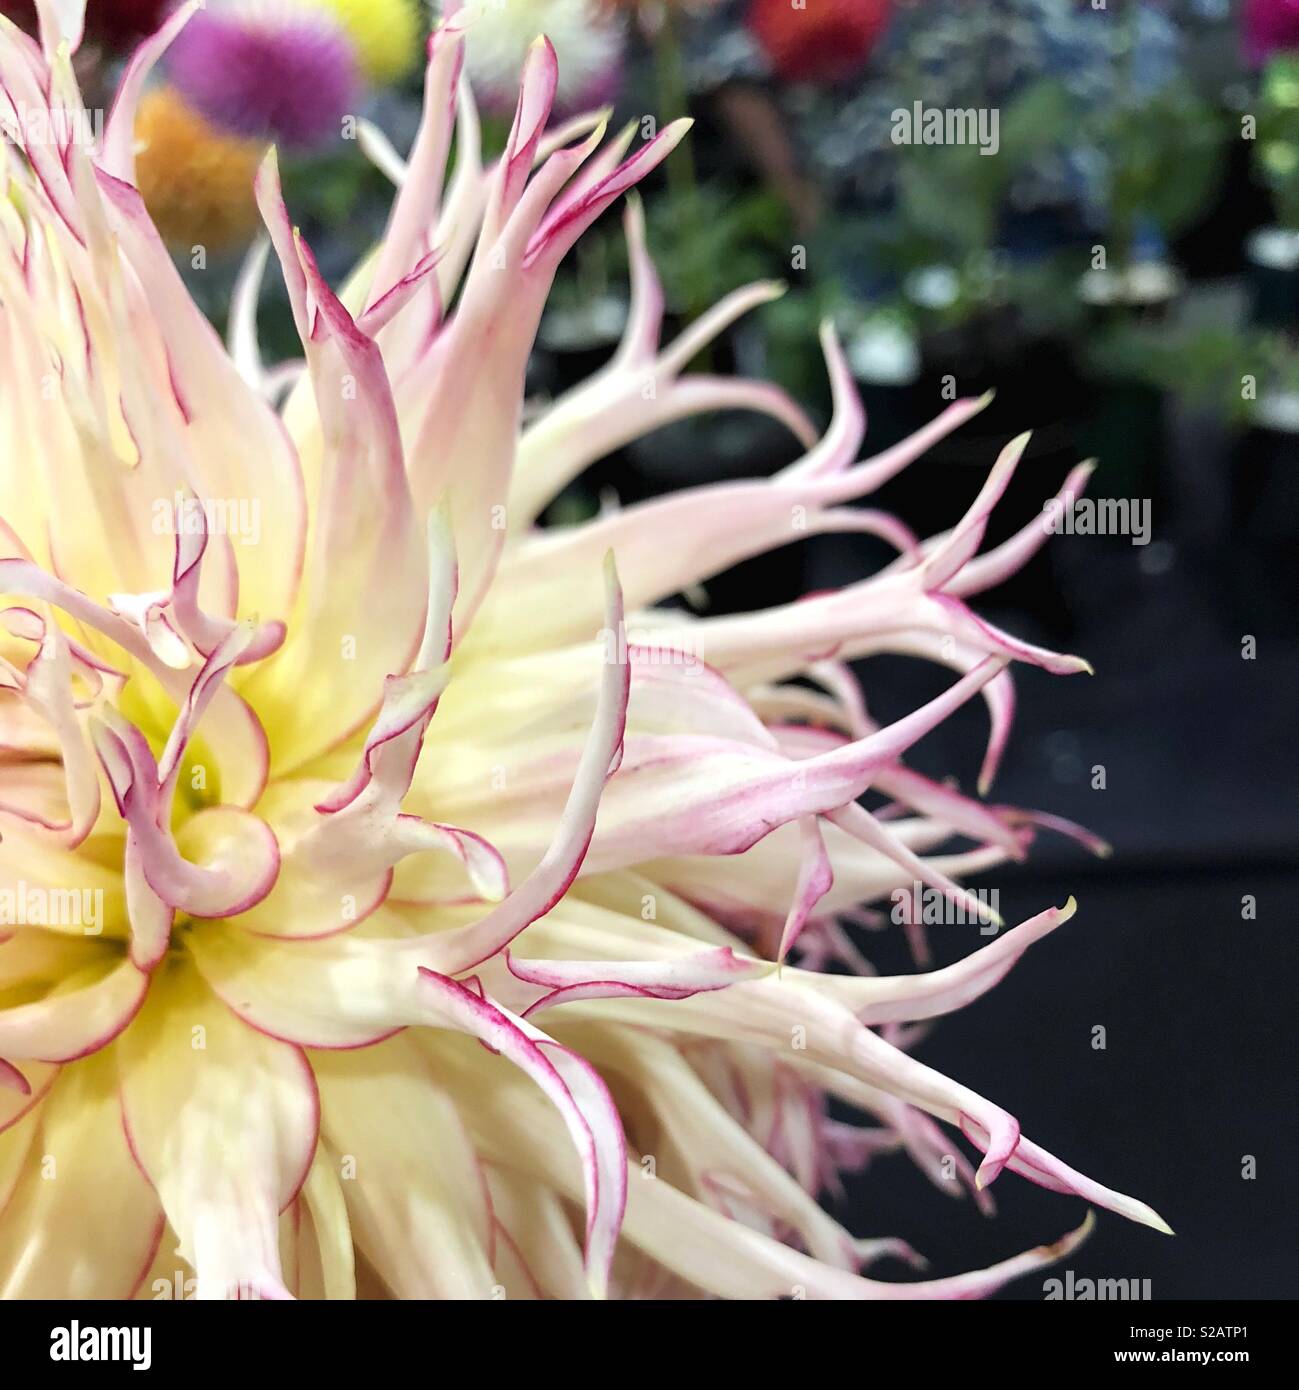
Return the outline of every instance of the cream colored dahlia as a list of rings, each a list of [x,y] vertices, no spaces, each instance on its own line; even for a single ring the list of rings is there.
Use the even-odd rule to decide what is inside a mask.
[[[100,148],[62,137],[3,147],[7,195],[0,202],[0,593],[0,921],[0,1289],[6,1297],[558,1297],[672,1295],[845,1298],[978,1296],[1070,1249],[1080,1234],[961,1277],[890,1285],[860,1271],[899,1242],[854,1239],[818,1205],[817,1194],[880,1148],[905,1147],[941,1187],[983,1190],[1003,1169],[1163,1230],[1152,1210],[1081,1175],[1025,1137],[1007,1111],[907,1055],[908,1024],[952,1011],[989,988],[1070,910],[1047,910],[946,969],[894,978],[818,971],[852,949],[836,920],[917,881],[965,905],[956,876],[1023,854],[1033,820],[924,780],[901,762],[912,743],[980,691],[993,712],[989,777],[1010,721],[1010,660],[1068,673],[1083,663],[1022,644],[974,617],[964,600],[1018,566],[1043,538],[1036,528],[978,557],[986,519],[1023,447],[1010,444],[962,524],[923,546],[886,516],[847,508],[980,408],[967,400],[888,453],[856,463],[864,419],[832,334],[825,334],[836,408],[822,439],[773,387],[679,374],[701,344],[773,289],[742,290],[668,348],[659,347],[661,298],[635,206],[628,212],[635,299],[623,347],[604,371],[520,431],[524,369],[555,268],[583,231],[683,138],[679,123],[623,160],[591,120],[573,145],[545,132],[558,75],[548,43],[533,46],[502,162],[480,167],[472,105],[460,100],[455,175],[443,196],[464,39],[450,23],[431,42],[425,115],[383,243],[338,295],[324,282],[282,204],[273,156],[259,172],[257,197],[292,300],[306,361],[267,369],[256,348],[255,309],[262,255],[242,279],[228,353],[193,305],[133,185],[135,104],[180,16],[134,57]],[[558,532],[533,529],[540,508],[593,459],[663,422],[722,406],[768,411],[808,440],[804,459],[772,480],[687,492]],[[805,533],[872,530],[897,541],[899,561],[871,581],[766,613],[694,620],[654,605],[745,557]],[[962,672],[946,693],[893,725],[874,727],[844,662],[883,650],[930,656]],[[0,24],[2,100],[65,115],[80,110],[67,43],[49,0],[41,46]],[[859,1130],[827,1117],[830,1096],[874,1120]],[[896,815],[872,816],[856,800],[869,786],[891,798]],[[960,1135],[983,1155],[976,1173],[960,1154]]]
[[[511,108],[519,86],[521,72],[536,35],[544,32],[558,55],[556,106],[571,109],[576,102],[613,99],[620,75],[625,36],[621,18],[603,6],[601,0],[439,0],[434,11],[445,19],[465,24],[465,72],[478,98],[492,107]]]

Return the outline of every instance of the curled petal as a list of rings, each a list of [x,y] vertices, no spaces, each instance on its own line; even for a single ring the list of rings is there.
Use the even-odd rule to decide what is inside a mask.
[[[420,975],[434,1020],[472,1034],[526,1071],[558,1109],[581,1158],[587,1210],[587,1270],[597,1295],[603,1297],[626,1202],[626,1146],[618,1113],[603,1081],[589,1064],[524,1021],[499,1009],[460,984],[434,972],[421,969]]]
[[[97,978],[79,984],[75,978],[67,989],[53,991],[41,1000],[0,1011],[0,1056],[63,1063],[77,1060],[103,1048],[128,1026],[144,1002],[149,977],[126,960]]]

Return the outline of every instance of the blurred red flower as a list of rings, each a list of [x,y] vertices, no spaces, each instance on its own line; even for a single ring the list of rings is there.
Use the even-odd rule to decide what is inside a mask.
[[[875,44],[886,27],[891,13],[890,0],[808,0],[800,7],[791,0],[750,0],[746,23],[762,45],[780,78],[794,82],[835,82],[851,76],[863,67]]]
[[[157,29],[176,0],[88,0],[86,29],[88,36],[113,47],[128,47]],[[37,29],[34,0],[0,0],[0,11],[32,32]]]

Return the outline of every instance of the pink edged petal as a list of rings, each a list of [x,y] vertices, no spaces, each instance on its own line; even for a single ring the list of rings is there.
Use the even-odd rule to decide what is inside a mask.
[[[176,551],[173,569],[173,586],[167,614],[170,626],[206,659],[241,632],[246,632],[246,637],[240,637],[232,661],[242,665],[263,660],[282,646],[286,630],[283,621],[241,625],[229,618],[214,618],[201,608],[199,600],[203,560],[209,545],[207,513],[196,497],[178,498],[174,513]]]
[[[548,292],[560,260],[588,223],[664,159],[684,131],[679,124],[667,129],[595,184],[576,179],[565,196],[555,197],[592,153],[601,129],[585,144],[555,152],[525,188],[550,95],[547,46],[540,45],[528,62],[515,132],[499,169],[476,253],[456,310],[426,359],[404,384],[404,390],[425,384],[418,408],[422,419],[411,452],[411,483],[417,506],[426,507],[440,494],[450,498],[464,578],[457,608],[457,631],[462,639],[487,592],[504,547],[508,525],[510,479],[514,470],[524,373]]]
[[[875,849],[914,876],[915,880],[936,890],[962,911],[971,921],[985,921],[999,927],[1003,924],[1000,915],[975,894],[964,889],[927,861],[916,855],[895,835],[861,806],[854,804],[830,813],[828,818],[841,829]]]
[[[858,469],[868,474],[869,482],[862,492],[874,491],[925,453],[937,443],[985,409],[992,399],[992,393],[979,398],[967,398],[953,402],[931,422],[890,448],[858,464]],[[837,456],[829,450],[814,451],[789,467],[788,474],[823,472],[830,468]],[[855,387],[849,384],[846,371],[838,365],[843,359],[840,353],[836,358],[833,379],[842,379],[841,391],[855,391]]]
[[[764,973],[770,968],[765,962],[738,958],[729,946],[660,961],[633,962],[524,960],[505,952],[505,962],[514,979],[542,989],[541,995],[523,1007],[523,1018],[562,1003],[609,997],[639,997],[666,1000],[684,999],[697,993],[726,988],[740,980]]]
[[[830,891],[834,883],[834,873],[816,815],[801,819],[799,826],[802,848],[795,898],[782,930],[776,959],[783,961],[801,934],[817,903]]]
[[[248,614],[256,613],[266,622],[288,618],[299,583],[306,536],[306,501],[299,461],[280,419],[260,393],[245,382],[210,324],[203,318],[151,221],[138,190],[100,168],[96,173],[110,228],[141,287],[165,347],[173,389],[188,448],[203,470],[191,477],[173,473],[173,485],[186,487],[204,502],[256,507],[262,544],[249,544],[250,536],[220,538],[232,571],[237,557],[239,601]],[[170,497],[171,487],[157,488],[152,497]]]
[[[630,692],[630,678],[621,591],[611,555],[605,566],[606,598],[604,667],[595,719],[588,734],[556,832],[537,866],[499,907],[473,926],[442,933],[435,938],[439,970],[453,975],[469,970],[507,946],[524,928],[551,909],[563,896],[579,872],[595,831],[596,819],[606,784],[621,754]]]
[[[1022,838],[1014,829],[1011,818],[961,793],[951,786],[936,782],[898,763],[878,774],[873,784],[876,790],[894,798],[895,802],[950,827],[954,831],[981,843],[999,845],[1014,859],[1022,859],[1025,853]]]
[[[558,83],[558,60],[553,46],[545,36],[538,36],[527,54],[520,79],[520,92],[512,125],[497,172],[497,179],[484,221],[488,235],[494,237],[502,232],[522,197],[552,110]]]
[[[169,819],[184,756],[198,728],[230,672],[246,654],[256,639],[251,625],[233,627],[216,645],[195,677],[182,704],[157,767],[161,819]]]
[[[511,527],[525,529],[562,488],[590,464],[651,430],[706,410],[749,409],[768,414],[786,425],[809,448],[816,434],[798,404],[777,387],[762,382],[682,375],[682,368],[718,333],[738,316],[783,294],[783,287],[768,281],[743,288],[691,328],[659,356],[664,301],[661,283],[645,244],[644,214],[638,201],[630,198],[625,221],[632,278],[632,303],[622,343],[608,366],[568,393],[522,435],[509,501]],[[841,453],[848,443],[852,422],[837,410],[828,445]],[[745,547],[745,538],[725,541]]]
[[[310,1066],[301,1050],[259,1035],[243,1025],[208,992],[189,964],[177,961],[135,1025],[121,1040],[122,1117],[134,1156],[158,1194],[179,1243],[179,1254],[197,1270],[199,1298],[288,1297],[280,1269],[278,1215],[296,1199],[310,1168],[318,1137],[319,1101]]]
[[[944,629],[960,640],[967,641],[984,652],[1004,655],[1008,659],[1039,666],[1053,674],[1066,675],[1082,673],[1093,674],[1092,666],[1084,658],[1055,652],[1018,639],[980,618],[961,601],[947,594],[931,594],[924,602],[938,607],[945,616],[938,619],[934,627]]]
[[[1029,443],[1030,436],[1026,433],[1015,438],[1002,451],[974,502],[953,531],[926,558],[922,567],[926,589],[939,590],[965,566],[977,551],[986,531],[987,523],[995,507],[1002,497]]]
[[[1062,909],[1051,908],[1004,933],[990,944],[953,965],[923,974],[862,979],[843,976],[825,976],[817,986],[846,1003],[861,1022],[871,1027],[931,1018],[958,1010],[990,990],[1006,976],[1029,947],[1072,918],[1077,906],[1072,898]]]
[[[419,742],[436,710],[438,699],[446,685],[453,638],[452,614],[459,587],[458,568],[449,517],[441,508],[430,511],[427,529],[428,592],[423,638],[413,671],[405,676],[387,676],[382,705],[366,739],[359,765],[351,778],[315,806],[322,815],[344,811],[371,785],[380,758],[405,770],[405,780],[393,784],[398,793],[393,808],[409,788],[410,772],[418,755]]]
[[[158,965],[167,952],[175,919],[175,909],[158,895],[150,885],[143,871],[141,848],[135,837],[128,835],[124,864],[124,874],[127,908],[131,931],[130,959],[137,969],[148,973]]]
[[[1000,806],[991,809],[1009,825],[1030,827],[1029,835],[1032,829],[1043,829],[1076,841],[1098,858],[1109,858],[1113,851],[1112,847],[1108,842],[1085,827],[1065,818],[1043,812],[1007,806]]]
[[[618,1113],[602,1079],[588,1063],[523,1020],[503,1011],[457,982],[423,968],[419,973],[432,1017],[428,1020],[474,1035],[526,1072],[559,1110],[581,1159],[587,1210],[586,1237],[586,1267],[596,1296],[604,1296],[627,1197],[626,1146]]]
[[[434,248],[431,239],[437,228],[444,173],[455,123],[456,96],[463,60],[464,38],[459,25],[448,21],[435,29],[429,41],[424,89],[423,116],[398,197],[393,206],[376,264],[366,306],[370,311],[407,278],[413,266],[426,261]]]
[[[0,558],[0,592],[23,595],[47,602],[111,641],[151,673],[177,705],[186,703],[195,682],[188,672],[172,669],[157,658],[146,639],[134,625],[24,558]],[[220,770],[223,798],[235,806],[250,806],[260,797],[267,775],[268,748],[264,729],[247,703],[228,688],[221,687],[211,699],[206,733]]]
[[[791,1027],[802,1030],[801,1061],[887,1092],[950,1123],[973,1116],[992,1139],[976,1179],[982,1187],[993,1180],[1014,1150],[1021,1131],[1015,1117],[965,1087],[907,1055],[862,1024],[835,993],[846,984],[862,988],[871,982],[786,971],[737,983],[730,988],[675,1001],[669,1010],[633,998],[575,1006],[607,1017],[683,1033],[758,1043],[770,1048],[787,1049]],[[577,955],[591,932],[579,922],[551,915],[537,929],[548,950]],[[602,931],[599,939],[611,953],[641,951],[629,921],[624,930],[625,940]]]
[[[717,1296],[732,1299],[804,1298],[818,1300],[944,1300],[984,1298],[1012,1280],[1067,1257],[1091,1231],[1091,1217],[1076,1231],[1052,1245],[1039,1247],[985,1269],[946,1279],[900,1283],[873,1280],[823,1263],[690,1199],[665,1180],[631,1183],[623,1236],[692,1285]]]
[[[156,1198],[132,1159],[120,1122],[115,1055],[107,1050],[62,1071],[40,1110],[35,1150],[43,1162],[29,1160],[7,1204],[0,1225],[0,1300],[91,1300],[128,1298],[155,1255],[164,1223]]]
[[[31,620],[23,635],[39,643],[39,649],[20,679],[19,697],[48,724],[58,742],[68,814],[56,821],[42,819],[37,824],[67,849],[76,848],[93,829],[100,810],[99,782],[90,745],[79,717],[73,687],[73,668],[84,671],[88,668],[75,660],[73,646],[57,625],[25,610],[8,610],[4,616],[12,632],[19,615]],[[23,814],[20,809],[0,802],[0,810]]]
[[[0,1056],[60,1063],[77,1060],[101,1049],[119,1035],[135,1017],[145,999],[150,977],[125,960],[96,979],[81,983],[76,976],[67,988],[33,1002],[0,1011]]]
[[[1052,1191],[1079,1196],[1096,1206],[1106,1209],[1165,1234],[1173,1234],[1172,1228],[1147,1204],[1103,1186],[1086,1177],[1026,1138],[1021,1139],[1003,1166]],[[962,1115],[960,1121],[962,1131],[971,1142],[988,1153],[988,1139],[984,1128],[969,1117]]]
[[[989,514],[1003,492],[1025,447],[1026,437],[1018,438],[1004,449],[980,494],[955,530],[926,548],[919,564],[903,559],[874,577],[835,592],[815,595],[786,607],[699,622],[697,639],[713,664],[742,686],[785,678],[827,660],[844,661],[884,652],[923,653],[965,670],[984,653],[1039,665],[1058,675],[1091,670],[1087,662],[1021,642],[973,615],[961,600],[943,590],[973,557],[986,529]],[[822,480],[822,485],[860,486],[859,468]],[[984,770],[986,778],[995,760],[1010,701],[1002,696],[1002,721]]]
[[[611,203],[634,187],[665,159],[687,134],[693,123],[690,119],[680,119],[663,128],[652,140],[646,142],[607,176],[593,185],[578,188],[555,204],[528,243],[524,262],[529,268],[543,264],[553,269],[584,232]]]
[[[415,832],[425,848],[434,848],[448,852],[461,863],[478,896],[485,902],[501,902],[509,893],[509,877],[507,867],[498,850],[481,836],[454,826],[430,822],[408,817],[417,824]]]
[[[127,183],[135,184],[135,133],[137,108],[151,73],[177,36],[200,7],[200,0],[187,0],[168,16],[158,31],[137,46],[119,83],[108,118],[99,163],[106,172]]]
[[[312,530],[304,570],[300,613],[281,649],[252,673],[242,690],[282,731],[272,751],[276,771],[285,774],[346,738],[373,717],[384,677],[407,670],[419,646],[428,581],[424,536],[408,489],[401,431],[383,356],[320,275],[312,254],[290,222],[281,194],[277,160],[270,154],[256,179],[258,202],[282,266],[307,360],[321,429],[320,456],[311,478]]]
[[[877,768],[891,763],[975,693],[1000,670],[1000,664],[990,660],[927,705],[873,735],[800,762],[757,748],[712,738],[646,736],[629,739],[623,765],[606,794],[586,871],[596,872],[672,855],[726,855],[744,852],[786,821],[839,809],[866,791]]]
[[[426,820],[401,811],[430,724],[448,678],[452,637],[451,616],[457,591],[455,554],[447,518],[438,510],[430,514],[428,540],[430,578],[425,631],[414,670],[404,676],[387,678],[381,709],[368,734],[356,770],[350,778],[304,806],[275,818],[278,837],[284,844],[281,886],[245,926],[267,935],[315,938],[357,923],[366,913],[358,910],[366,902],[375,907],[389,888],[393,866],[408,857],[434,850],[457,860],[479,898],[499,903],[508,890],[508,874],[502,858],[484,837],[445,823]]]
[[[1035,519],[1008,540],[988,552],[969,561],[960,573],[946,587],[946,591],[958,597],[968,597],[992,588],[1021,569],[1053,534],[1047,516]],[[1084,462],[1070,472],[1054,501],[1054,505],[1060,512],[1072,506],[1085,490],[1095,467],[1094,463]]]
[[[31,1086],[24,1074],[16,1067],[4,1058],[0,1058],[0,1088],[16,1091],[22,1096],[26,1097],[31,1095]]]
[[[92,739],[128,832],[133,860],[149,889],[167,905],[199,918],[217,918],[244,912],[268,895],[279,873],[279,847],[271,828],[256,816],[232,806],[211,807],[196,814],[182,827],[186,846],[203,856],[198,863],[185,858],[172,834],[159,821],[166,804],[159,771],[143,735],[107,706],[91,726]]]

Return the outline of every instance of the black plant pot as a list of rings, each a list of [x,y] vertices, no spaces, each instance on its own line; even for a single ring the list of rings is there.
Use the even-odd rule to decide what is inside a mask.
[[[1243,433],[1231,462],[1231,533],[1229,562],[1224,568],[1225,617],[1230,631],[1242,635],[1259,633],[1293,638],[1299,631],[1299,566],[1294,563],[1299,544],[1299,425],[1284,428],[1255,427]]]
[[[926,347],[921,389],[930,416],[955,393],[962,397],[996,391],[991,404],[896,480],[907,495],[897,503],[898,511],[927,535],[954,526],[977,495],[1000,451],[1019,433],[1033,432],[1015,477],[990,519],[984,547],[992,547],[1042,516],[1044,503],[1055,494],[1081,456],[1077,442],[1077,418],[1083,392],[1070,350],[1061,339],[1024,334],[1012,314],[986,314],[958,332],[933,338]],[[1024,613],[1045,633],[1064,635],[1071,630],[1070,616],[1060,600],[1048,545],[989,597],[996,606]],[[881,504],[892,505],[892,499],[881,493]]]
[[[1260,328],[1299,332],[1299,231],[1264,226],[1250,236],[1245,246],[1251,321]]]

